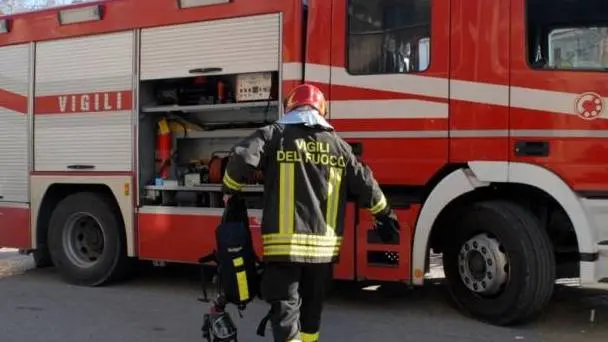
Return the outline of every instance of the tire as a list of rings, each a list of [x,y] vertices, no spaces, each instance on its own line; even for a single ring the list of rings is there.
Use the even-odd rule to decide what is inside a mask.
[[[121,280],[126,276],[130,262],[126,252],[126,244],[124,234],[124,226],[120,217],[120,213],[106,196],[94,193],[77,193],[69,196],[60,202],[51,216],[48,235],[49,249],[51,257],[61,276],[68,283],[85,286],[100,286],[117,280]]]
[[[453,222],[457,224],[455,236],[449,239],[444,254],[444,268],[449,292],[455,304],[460,310],[478,320],[495,325],[505,326],[526,323],[538,317],[552,297],[555,280],[555,262],[551,243],[545,231],[540,227],[537,219],[525,209],[514,203],[498,200],[472,204],[460,212]]]

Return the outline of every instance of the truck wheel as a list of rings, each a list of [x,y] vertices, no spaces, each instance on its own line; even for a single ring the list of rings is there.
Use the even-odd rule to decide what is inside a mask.
[[[454,228],[456,233],[453,239],[449,239],[444,254],[444,268],[451,297],[459,308],[478,320],[497,325],[510,325],[524,323],[536,317],[548,303],[553,293],[555,278],[555,261],[551,243],[546,233],[532,214],[516,204],[505,201],[490,201],[474,204],[463,211]]]
[[[120,278],[125,275],[129,261],[126,252],[126,245],[123,233],[123,225],[119,215],[120,211],[115,210],[106,197],[93,193],[77,193],[67,197],[58,204],[51,217],[48,236],[49,248],[52,259],[62,278],[72,284],[88,286],[99,286]]]

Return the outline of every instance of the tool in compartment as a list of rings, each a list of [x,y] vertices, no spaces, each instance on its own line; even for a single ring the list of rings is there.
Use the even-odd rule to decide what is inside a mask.
[[[212,156],[209,162],[209,183],[222,183],[223,177],[224,172],[228,161],[228,157],[231,152],[225,151],[217,151],[212,153]]]
[[[193,160],[186,166],[186,170],[184,173],[184,186],[190,187],[200,185],[209,182],[208,172],[209,170],[208,166],[203,161],[199,160]]]
[[[209,183],[223,183],[223,177],[229,158],[228,159],[230,152],[224,151],[217,151],[212,153],[212,157],[209,162]],[[248,178],[247,183],[250,184],[256,184],[263,183],[263,173],[261,170],[257,170]]]
[[[178,152],[173,145],[174,141],[174,137],[187,137],[189,132],[193,130],[201,131],[202,128],[178,116],[169,114],[161,117],[157,123],[156,146],[155,156],[156,166],[156,175],[159,180],[164,181],[171,179],[171,175],[176,165],[175,162]],[[173,177],[176,179],[177,175]]]
[[[234,89],[235,77],[231,75],[221,75],[219,76],[203,76],[175,79],[159,82],[154,89],[157,102],[161,105],[168,105],[185,106],[200,105],[223,104],[235,102]]]
[[[254,73],[240,74],[236,76],[236,102],[259,101],[269,100],[272,95],[272,73],[268,72],[264,72],[262,73]]]
[[[217,85],[217,103],[226,103],[226,85],[222,80],[218,80]]]
[[[167,119],[163,116],[158,122],[158,128],[156,140],[156,150],[157,174],[160,178],[165,180],[169,178],[170,174],[171,161],[172,157],[172,136]]]
[[[184,174],[184,185],[187,187],[191,187],[199,185],[201,185],[202,181],[201,180],[201,173],[195,173],[191,172],[193,173],[188,173]]]

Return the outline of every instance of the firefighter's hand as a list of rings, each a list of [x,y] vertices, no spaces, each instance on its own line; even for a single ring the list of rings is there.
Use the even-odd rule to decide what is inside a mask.
[[[383,215],[376,218],[376,226],[375,228],[383,243],[387,243],[395,240],[399,241],[400,227],[396,214],[392,211],[387,215]]]

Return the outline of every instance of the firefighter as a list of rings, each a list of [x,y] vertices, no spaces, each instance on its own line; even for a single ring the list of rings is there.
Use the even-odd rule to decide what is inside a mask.
[[[278,121],[260,129],[233,147],[223,178],[224,201],[241,191],[250,174],[258,169],[264,173],[264,201],[262,229],[264,272],[261,283],[261,295],[270,305],[269,317],[275,342],[298,341],[310,342],[318,340],[324,296],[332,277],[333,263],[337,261],[342,240],[343,224],[347,195],[356,197],[360,206],[369,210],[376,217],[376,229],[384,242],[399,236],[399,225],[384,195],[369,169],[357,160],[349,144],[340,138],[334,129],[326,120],[327,106],[323,93],[316,87],[306,84],[297,87],[285,98],[284,105],[286,114]]]

